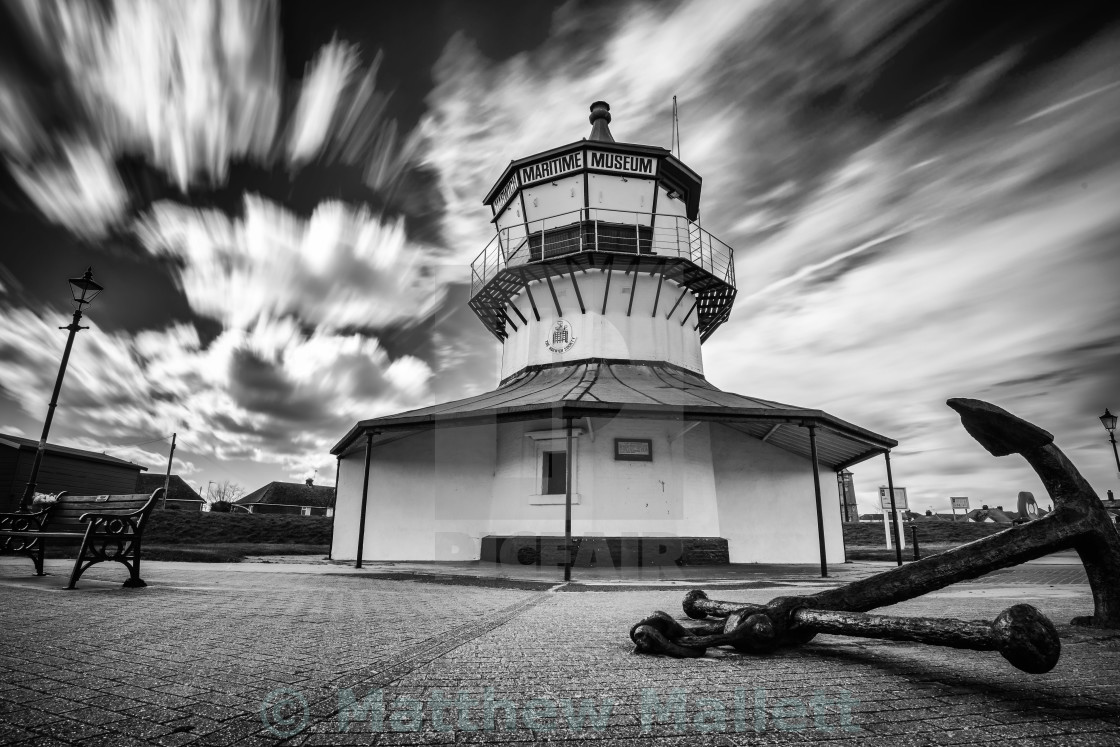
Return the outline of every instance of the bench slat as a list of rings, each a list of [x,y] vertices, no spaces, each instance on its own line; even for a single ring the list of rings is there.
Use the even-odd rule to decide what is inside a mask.
[[[52,505],[43,528],[47,531],[84,532],[88,524],[80,520],[85,514],[118,515],[122,516],[135,513],[147,505],[151,496],[147,494],[120,494],[118,495],[63,495]]]
[[[81,502],[110,503],[125,500],[131,500],[145,502],[150,498],[150,494],[139,493],[137,494],[112,494],[107,496],[99,495],[72,495],[68,494],[64,495],[59,499],[59,503]]]
[[[138,501],[130,500],[128,501],[117,501],[100,503],[92,502],[72,502],[68,501],[64,503],[60,502],[55,506],[54,510],[84,511],[107,512],[133,510],[137,510],[145,505],[147,501]]]
[[[88,514],[113,515],[125,516],[134,512],[134,510],[112,510],[104,511],[90,508],[92,509],[57,509],[51,512],[49,518],[55,521],[75,521],[79,520],[81,516]]]

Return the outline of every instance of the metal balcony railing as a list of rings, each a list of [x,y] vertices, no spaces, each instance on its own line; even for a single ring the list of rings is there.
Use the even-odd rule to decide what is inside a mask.
[[[602,252],[673,257],[687,260],[735,288],[733,250],[692,221],[680,216],[591,208],[566,213],[499,230],[497,234],[472,263],[472,298],[492,279],[504,269],[587,252]]]

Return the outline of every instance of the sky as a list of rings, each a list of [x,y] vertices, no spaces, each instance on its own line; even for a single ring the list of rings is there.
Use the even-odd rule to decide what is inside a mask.
[[[705,375],[719,388],[829,413],[900,441],[891,465],[914,510],[948,511],[950,495],[1011,508],[1020,489],[1049,504],[1039,480],[1019,457],[992,458],[967,436],[945,399],[976,396],[1047,428],[1102,496],[1120,482],[1100,413],[1120,410],[1120,14],[1110,2],[969,3],[965,0],[692,0],[684,2],[268,2],[12,0],[0,8],[0,431],[38,439],[72,312],[66,281],[91,266],[106,290],[89,308],[74,346],[50,441],[106,453],[163,471],[172,432],[178,437],[173,470],[196,488],[231,479],[248,492],[274,479],[334,484],[335,461],[328,451],[355,422],[485,391],[498,383],[499,346],[467,307],[470,263],[490,239],[489,213],[480,201],[509,161],[588,136],[588,104],[608,100],[616,140],[669,147],[673,95],[678,98],[681,159],[704,178],[700,223],[735,250],[738,295],[732,316],[704,346]],[[880,458],[853,468],[861,510],[871,511],[886,473]]]

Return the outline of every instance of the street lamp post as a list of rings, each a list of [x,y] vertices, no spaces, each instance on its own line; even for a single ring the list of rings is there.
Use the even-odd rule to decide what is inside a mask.
[[[79,325],[83,312],[83,307],[89,304],[105,289],[93,280],[91,266],[82,277],[69,279],[75,309],[71,325],[59,328],[69,330],[69,332],[45,421],[41,438],[38,444],[29,479],[21,503],[21,510],[27,510],[31,506],[49,432],[74,339],[77,331],[88,328]]]
[[[1120,475],[1120,454],[1117,450],[1117,444],[1114,433],[1117,423],[1117,416],[1113,414],[1106,408],[1104,414],[1098,417],[1102,424],[1108,432],[1114,455],[1116,462],[1118,475]]]

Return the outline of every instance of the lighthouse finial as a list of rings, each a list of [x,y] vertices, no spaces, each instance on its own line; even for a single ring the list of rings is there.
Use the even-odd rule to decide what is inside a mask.
[[[608,125],[611,120],[610,108],[606,101],[596,101],[591,106],[589,120],[592,125],[592,131],[589,139],[593,141],[612,142],[616,142],[610,131]]]

